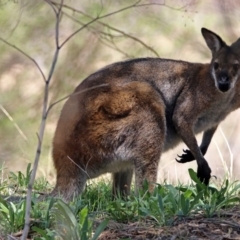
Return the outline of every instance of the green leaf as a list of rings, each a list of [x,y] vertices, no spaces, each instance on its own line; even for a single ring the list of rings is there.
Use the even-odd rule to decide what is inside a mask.
[[[7,208],[8,208],[8,204],[6,200],[4,200],[0,195],[0,203],[2,204]]]
[[[169,192],[169,196],[168,201],[169,199],[172,205],[173,211],[174,212],[175,212],[179,209],[178,208],[176,201],[177,201],[176,196],[174,196],[172,192]]]
[[[158,201],[159,207],[162,212],[164,212],[164,208],[162,198],[159,194],[158,196]]]
[[[48,209],[47,207],[46,214],[46,222],[49,222],[50,218],[50,216],[51,210],[55,202],[55,199],[53,198],[51,198],[49,202]]]
[[[65,220],[67,223],[68,221],[70,225],[74,225],[74,227],[77,223],[76,219],[71,210],[69,206],[61,200],[58,200],[56,206],[56,208],[58,208],[60,213],[64,214]]]
[[[88,210],[87,207],[84,207],[80,212],[79,217],[80,217],[79,221],[80,219],[80,224],[83,225],[85,221],[85,219],[86,219],[88,214]]]
[[[193,194],[193,192],[189,189],[187,189],[183,194],[185,198],[190,198]]]
[[[102,232],[103,232],[107,225],[109,221],[110,220],[105,219],[97,228],[92,239],[93,240],[97,240],[97,239]]]
[[[205,190],[207,189],[207,186],[201,182],[197,176],[197,173],[192,170],[194,169],[188,169],[189,174],[192,180],[196,183],[199,188],[200,186],[200,189]]]
[[[32,230],[39,234],[43,237],[47,239],[48,239],[48,237],[45,231],[45,230],[39,228],[35,226],[34,227],[33,225]]]
[[[182,198],[182,208],[184,216],[186,216],[190,213],[191,209],[190,208],[189,199]]]

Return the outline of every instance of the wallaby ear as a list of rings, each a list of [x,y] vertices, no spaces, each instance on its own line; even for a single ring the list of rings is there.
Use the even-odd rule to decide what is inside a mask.
[[[234,50],[235,52],[239,52],[240,48],[240,38],[230,46],[233,48],[234,48]]]
[[[218,35],[211,31],[205,28],[202,28],[201,31],[204,38],[206,42],[208,47],[209,47],[212,52],[212,54],[216,53],[217,52],[224,46],[226,46],[226,44]]]

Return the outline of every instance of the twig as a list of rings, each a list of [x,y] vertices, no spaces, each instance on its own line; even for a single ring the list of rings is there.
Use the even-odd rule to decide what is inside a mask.
[[[147,49],[149,50],[157,56],[155,57],[159,57],[159,55],[153,48],[149,46],[141,40],[136,37],[124,32],[125,31],[123,31],[111,26],[110,25],[100,21],[97,21],[98,24],[102,24],[101,25],[106,27],[109,28],[109,29],[119,33],[126,37],[127,37],[139,43]],[[84,24],[78,20],[68,14],[64,12],[62,13],[74,21],[83,25],[84,27]],[[90,18],[92,17],[86,14],[83,15],[88,17]]]
[[[229,169],[230,179],[234,178],[233,177],[233,163],[234,159],[233,158],[233,154],[231,150],[231,148],[227,139],[221,127],[219,128],[222,135],[227,146],[230,156],[230,171]]]
[[[26,141],[28,140],[26,136],[14,120],[4,107],[0,104],[0,108],[3,112],[14,125],[17,130],[21,136],[22,136],[25,141]]]
[[[172,7],[168,5],[167,5],[165,1],[163,3],[159,3],[153,2],[150,3],[138,4],[142,1],[140,0],[135,3],[126,7],[110,13],[102,16],[99,18],[104,18],[121,12],[125,10],[128,10],[135,7],[139,7],[154,6],[163,6],[172,10],[179,11],[185,11],[186,7],[193,5],[193,3],[187,3],[184,5],[178,8]],[[64,4],[63,3],[62,7],[73,11],[74,12],[80,13],[83,14],[83,13],[86,14],[83,11],[76,9],[68,5]],[[50,2],[54,5],[61,5],[57,2],[52,1]]]
[[[85,173],[88,178],[90,178],[90,177],[86,170],[85,170],[72,159],[71,157],[67,156],[68,159],[77,167],[84,173]],[[87,167],[86,166],[86,168],[87,168]]]
[[[236,217],[240,218],[240,214],[229,212],[221,210],[223,211],[219,212],[218,212],[212,215],[212,217],[230,217],[228,218],[232,217]]]
[[[59,26],[60,20],[63,1],[64,0],[61,0],[61,2],[60,6],[57,11],[48,0],[45,1],[52,7],[52,8],[56,16],[55,35],[55,41],[56,47],[52,63],[49,73],[48,78],[43,80],[45,80],[45,87],[43,104],[42,117],[40,128],[38,136],[38,143],[36,152],[35,157],[34,164],[29,183],[28,188],[26,201],[25,222],[22,238],[20,239],[25,240],[27,237],[29,232],[30,226],[30,218],[31,202],[32,190],[35,179],[39,161],[41,153],[43,137],[44,135],[47,116],[49,88],[49,84],[51,80],[53,73],[55,69],[59,53],[60,48],[59,47]]]
[[[184,9],[191,4],[188,3],[186,4],[181,7],[177,8],[172,7],[167,5],[165,2],[165,1],[162,3],[158,3],[150,2],[152,3],[138,4],[142,1],[140,0],[133,4],[115,11],[104,15],[100,16],[100,12],[98,16],[94,18],[88,15],[87,14],[80,10],[78,10],[65,4],[61,4],[61,8],[63,7],[78,13],[82,14],[91,18],[92,18],[92,20],[85,24],[80,28],[74,32],[65,39],[60,46],[61,49],[74,35],[75,35],[83,29],[87,27],[93,23],[101,19],[106,18],[129,9],[137,7],[143,7],[155,5],[162,6],[173,10],[180,11]],[[109,28],[116,31],[118,30],[119,32],[128,37],[130,37],[136,41],[137,41],[149,49],[156,54],[157,57],[158,55],[158,54],[155,50],[148,46],[137,38],[123,32],[108,25]],[[48,1],[50,2],[54,5],[59,6],[60,4],[56,2],[52,1]],[[103,24],[105,23],[100,23]]]
[[[46,78],[42,70],[36,61],[26,53],[22,50],[16,46],[12,44],[0,37],[0,40],[9,46],[18,51],[34,63],[37,68],[41,74],[44,80],[45,82],[46,80]]]
[[[84,28],[88,27],[87,26],[100,19],[102,19],[110,16],[121,12],[128,9],[132,8],[138,5],[141,1],[142,0],[140,0],[135,3],[131,5],[126,7],[110,13],[106,14],[102,16],[98,16],[90,21],[74,32],[68,37],[66,38],[60,46],[60,48],[64,46],[70,39]],[[52,1],[51,0],[52,4],[55,4],[60,5],[57,3]],[[68,5],[63,5],[63,7],[64,7]]]
[[[50,105],[48,109],[47,110],[46,114],[48,115],[49,112],[52,108],[54,106],[60,102],[70,97],[71,96],[81,94],[88,91],[98,88],[110,85],[108,84],[99,84],[101,85],[97,85],[83,90],[75,93],[70,94],[58,100],[51,104]]]
[[[222,224],[224,224],[235,228],[240,229],[240,224],[236,222],[233,222],[233,220],[229,221],[222,219],[217,219],[212,218],[208,219],[203,219],[198,222],[203,223],[208,223],[219,224],[217,225]]]
[[[113,39],[123,37],[120,35],[116,35],[114,36],[113,34],[107,33],[91,26],[87,26],[88,29],[93,32],[93,34],[97,35],[98,38],[100,42],[101,43],[109,48],[113,49],[113,50],[117,51],[122,54],[127,58],[130,58],[134,56],[132,56],[120,49],[115,43]],[[84,23],[74,18],[70,15],[63,11],[63,15],[64,15],[68,17],[74,21],[75,21],[81,24],[82,25],[84,25]],[[107,36],[107,37],[102,37],[101,35],[106,36]],[[108,37],[110,38],[112,40],[110,40],[107,38]],[[99,20],[98,23],[100,23]]]
[[[8,235],[8,240],[18,240],[18,239],[11,235]]]

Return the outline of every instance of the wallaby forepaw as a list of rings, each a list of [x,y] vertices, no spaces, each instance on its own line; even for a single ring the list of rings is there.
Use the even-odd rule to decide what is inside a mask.
[[[211,177],[211,170],[206,161],[206,164],[203,165],[198,167],[197,174],[197,175],[201,182],[205,184],[206,185],[208,185]]]
[[[195,160],[195,159],[191,151],[187,149],[188,150],[183,150],[184,154],[180,155],[176,155],[181,159],[176,159],[177,162],[181,163],[185,163]]]

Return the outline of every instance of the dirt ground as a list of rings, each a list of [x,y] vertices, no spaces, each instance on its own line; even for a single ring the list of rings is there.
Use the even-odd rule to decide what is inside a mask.
[[[114,222],[110,222],[107,229],[100,235],[99,240],[108,240],[127,239],[146,240],[150,239],[159,240],[181,240],[185,239],[190,240],[233,240],[240,239],[240,207],[238,206],[226,211],[222,210],[219,214],[217,214],[211,218],[205,218],[200,214],[196,216],[192,217],[181,218],[176,218],[171,226],[158,227],[154,226],[147,222],[143,223],[136,223],[122,224]]]
[[[101,234],[98,240],[240,240],[240,205],[227,210],[223,210],[209,219],[200,214],[191,217],[187,217],[181,218],[176,217],[173,222],[171,226],[158,227],[153,225],[151,221],[129,223],[127,224],[119,223],[112,221],[110,221],[106,229]],[[18,233],[13,234],[7,239],[13,240],[20,239],[22,233],[21,231]],[[96,228],[102,220],[99,222],[95,222]],[[4,240],[5,239],[0,236],[0,240]]]

